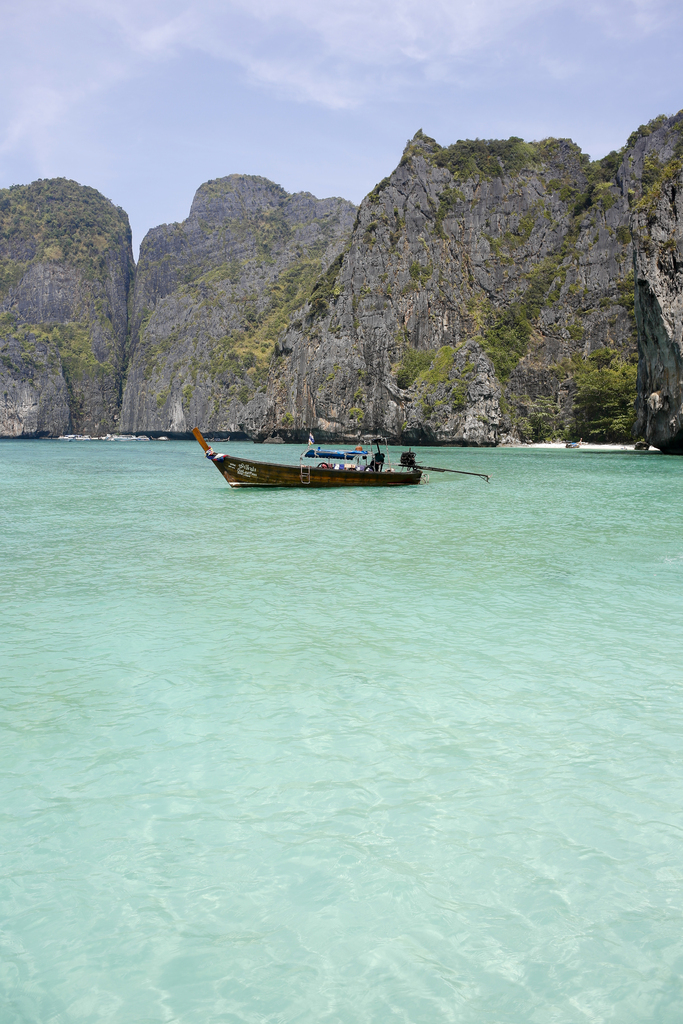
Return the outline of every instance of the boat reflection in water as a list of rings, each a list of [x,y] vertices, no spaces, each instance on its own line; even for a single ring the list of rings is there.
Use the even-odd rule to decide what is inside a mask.
[[[428,482],[427,474],[415,465],[415,453],[404,453],[398,466],[390,462],[385,439],[375,439],[370,446],[359,445],[354,449],[335,449],[309,446],[300,456],[299,465],[294,466],[271,462],[265,462],[217,453],[207,444],[200,431],[195,428],[193,433],[208,457],[232,487],[253,486],[325,487],[392,486],[424,483]]]

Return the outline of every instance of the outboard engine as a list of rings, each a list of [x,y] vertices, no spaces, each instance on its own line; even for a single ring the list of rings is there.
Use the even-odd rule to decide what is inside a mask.
[[[416,454],[411,450],[400,454],[400,466],[412,469],[416,469]]]

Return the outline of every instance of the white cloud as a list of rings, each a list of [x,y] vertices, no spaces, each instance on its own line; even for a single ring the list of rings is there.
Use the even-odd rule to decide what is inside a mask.
[[[370,99],[398,98],[423,82],[454,81],[497,64],[500,52],[509,57],[517,49],[541,76],[570,78],[581,73],[581,56],[563,53],[563,39],[557,41],[556,53],[534,53],[533,40],[538,23],[555,15],[572,20],[584,19],[586,32],[607,38],[640,36],[659,32],[681,18],[674,0],[599,0],[579,6],[571,0],[433,0],[428,6],[421,0],[145,0],[35,0],[31,5],[14,5],[4,22],[4,59],[0,74],[5,99],[0,152],[27,145],[39,153],[42,137],[50,125],[57,126],[72,108],[122,81],[144,74],[157,63],[195,52],[239,66],[249,81],[289,98],[334,109],[353,108]]]
[[[625,0],[619,5],[610,0],[598,0],[598,2],[586,3],[583,12],[585,19],[599,25],[602,33],[609,38],[628,38],[649,36],[662,31],[680,19],[680,8],[676,3],[665,0]]]
[[[191,41],[199,49],[242,65],[254,79],[285,88],[297,98],[337,107],[354,106],[367,96],[388,91],[402,80],[423,76],[433,77],[433,72],[502,38],[512,27],[528,19],[536,11],[556,5],[545,0],[459,0],[452,2],[436,0],[427,7],[415,0],[348,0],[334,0],[323,5],[312,0],[232,0],[231,5],[206,4]],[[232,31],[237,23],[242,31]]]

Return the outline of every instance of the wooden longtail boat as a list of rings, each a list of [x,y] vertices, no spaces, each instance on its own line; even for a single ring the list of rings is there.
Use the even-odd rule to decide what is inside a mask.
[[[353,450],[330,449],[310,446],[300,456],[299,465],[295,466],[249,459],[216,453],[207,443],[199,430],[195,427],[193,434],[210,459],[231,487],[257,486],[276,487],[322,487],[397,486],[427,482],[428,478],[422,469],[415,467],[413,455],[412,465],[387,466],[387,455],[381,451],[379,440],[375,441],[377,451],[361,446]]]

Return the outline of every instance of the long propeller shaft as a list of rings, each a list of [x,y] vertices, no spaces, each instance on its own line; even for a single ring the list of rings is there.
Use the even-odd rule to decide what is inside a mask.
[[[424,466],[415,466],[416,469],[436,472],[445,473],[455,473],[461,475],[472,475],[484,479],[487,483],[490,482],[490,476],[485,474],[466,471],[460,471],[438,467]]]

